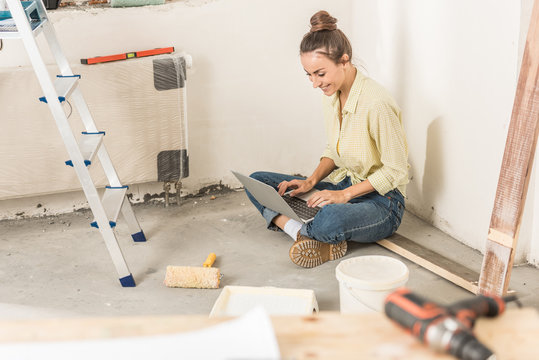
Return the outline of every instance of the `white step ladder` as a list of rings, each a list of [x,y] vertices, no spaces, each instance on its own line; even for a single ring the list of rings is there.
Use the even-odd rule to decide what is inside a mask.
[[[135,287],[135,281],[126,263],[113,230],[120,212],[127,223],[134,241],[139,242],[147,241],[126,196],[127,186],[122,186],[103,142],[104,132],[97,129],[86,103],[78,87],[79,75],[74,75],[60,47],[52,24],[49,20],[42,0],[23,1],[17,0],[6,0],[9,11],[0,11],[0,39],[17,38],[22,39],[44,94],[40,100],[48,104],[70,157],[66,164],[73,167],[81,183],[84,192],[95,218],[91,225],[98,228],[104,240],[120,278],[121,285],[125,287]],[[40,32],[43,32],[61,74],[53,81],[46,67],[35,38]],[[68,118],[61,104],[69,98],[72,99],[86,129],[77,141],[68,122]],[[89,173],[89,168],[97,154],[109,183],[101,199]]]

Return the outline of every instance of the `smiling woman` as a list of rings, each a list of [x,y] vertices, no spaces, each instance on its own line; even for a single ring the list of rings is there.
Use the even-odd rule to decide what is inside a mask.
[[[303,37],[300,47],[301,62],[314,88],[320,88],[324,95],[324,113],[327,141],[327,145],[318,166],[309,177],[303,178],[282,174],[263,172],[252,173],[252,177],[273,187],[282,195],[292,189],[290,196],[299,196],[313,189],[319,190],[308,199],[307,205],[311,207],[321,207],[312,221],[304,224],[263,206],[247,191],[247,195],[266,220],[269,229],[285,231],[295,241],[288,253],[292,261],[301,267],[312,267],[343,257],[347,250],[347,241],[375,242],[393,234],[400,225],[404,209],[404,200],[406,185],[408,181],[407,143],[402,124],[400,109],[388,92],[373,80],[365,76],[351,63],[352,48],[347,37],[337,26],[337,20],[324,11],[319,11],[311,17],[311,30]],[[327,177],[329,181],[322,181]]]

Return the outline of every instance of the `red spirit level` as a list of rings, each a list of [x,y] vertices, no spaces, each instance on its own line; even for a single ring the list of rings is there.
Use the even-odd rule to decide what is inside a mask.
[[[95,57],[86,59],[81,59],[81,63],[88,65],[113,61],[123,60],[133,58],[134,58],[170,53],[174,52],[174,47],[168,47],[164,48],[160,48],[135,52],[131,52],[113,55]]]

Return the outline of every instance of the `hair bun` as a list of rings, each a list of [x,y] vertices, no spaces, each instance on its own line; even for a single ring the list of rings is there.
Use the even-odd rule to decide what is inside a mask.
[[[312,16],[310,20],[311,27],[310,32],[315,32],[319,31],[326,30],[332,31],[337,29],[337,19],[333,17],[326,11],[321,10],[323,11],[319,11]]]

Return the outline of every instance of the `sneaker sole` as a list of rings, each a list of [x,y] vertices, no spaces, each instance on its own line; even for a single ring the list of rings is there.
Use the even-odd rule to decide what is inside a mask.
[[[306,240],[302,240],[297,242],[290,248],[289,255],[293,263],[304,268],[312,268],[320,265],[330,260],[335,260],[342,257],[346,254],[347,248],[346,240],[336,244],[331,244],[325,243],[312,239],[308,239]]]

